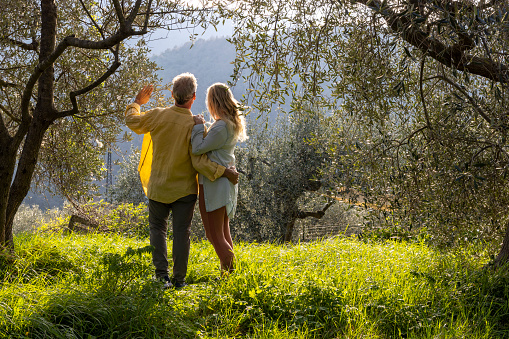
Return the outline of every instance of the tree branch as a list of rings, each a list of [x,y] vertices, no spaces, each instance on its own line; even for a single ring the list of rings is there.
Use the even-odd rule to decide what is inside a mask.
[[[0,88],[3,87],[18,87],[18,85],[13,83],[7,82],[1,79],[0,80]]]
[[[160,15],[177,14],[186,14],[200,12],[212,12],[212,10],[210,9],[205,8],[202,8],[198,9],[178,9],[166,11],[150,12],[140,12],[136,15],[157,15],[162,16]]]
[[[24,68],[28,68],[28,66],[21,66],[19,67],[14,67],[0,68],[0,71],[7,71],[16,70]]]
[[[320,219],[324,216],[327,209],[333,204],[334,204],[335,200],[332,200],[323,207],[322,210],[314,211],[305,211],[307,212],[302,211],[298,211],[297,218],[302,219],[304,219],[308,217],[313,217],[319,219]]]
[[[61,41],[50,55],[36,66],[34,71],[28,81],[22,96],[21,106],[22,120],[29,119],[28,108],[30,96],[37,81],[43,72],[56,61],[65,50],[69,46],[87,49],[109,49],[118,44],[123,40],[133,34],[133,33],[127,29],[117,32],[109,37],[100,41],[95,41],[79,39],[72,35],[66,37]]]
[[[150,9],[152,4],[152,0],[149,0],[148,4],[147,5],[147,11],[145,15],[145,18],[144,25],[142,30],[143,32],[147,32],[148,22],[149,24],[150,13]]]
[[[132,35],[138,35],[133,32],[127,29],[124,31],[118,31],[114,34],[107,38],[99,41],[86,40],[77,38],[74,35],[66,37],[61,43],[67,44],[65,45],[79,48],[96,50],[101,49],[110,49],[128,37]]]
[[[106,39],[103,29],[100,27],[99,26],[86,7],[83,1],[84,0],[80,0],[80,2],[87,15],[90,19],[92,22],[94,26],[100,34],[103,40],[105,40]],[[113,52],[114,52],[112,48],[109,49]]]
[[[77,39],[73,36],[68,36],[61,41],[50,55],[36,66],[34,71],[27,82],[21,100],[21,107],[22,123],[16,134],[16,137],[22,137],[26,132],[31,117],[28,110],[31,94],[37,81],[43,72],[55,62],[65,50],[69,46],[77,47],[87,49],[109,49],[119,43],[126,38],[130,36],[130,34],[125,32],[118,32],[111,36],[101,41],[94,41]]]
[[[482,117],[489,123],[491,124],[492,120],[488,115],[476,102],[465,90],[464,88],[457,84],[455,82],[444,75],[438,75],[436,76],[428,79],[436,78],[440,79],[446,82],[452,86],[457,90],[463,94],[474,108],[479,114]]]
[[[111,75],[115,73],[118,68],[122,64],[118,60],[118,56],[115,61],[105,73],[99,78],[94,82],[88,86],[79,90],[71,92],[69,96],[73,107],[71,110],[63,111],[56,113],[54,118],[56,119],[76,114],[80,111],[79,110],[76,97],[87,93],[97,87],[110,77]]]
[[[427,126],[427,127],[432,133],[432,129],[430,120],[428,112],[425,101],[423,89],[423,77],[425,62],[426,55],[424,55],[421,62],[420,73],[419,82],[420,94],[424,112]]]
[[[468,10],[472,12],[476,10],[476,9],[483,10],[498,5],[496,4],[501,4],[506,0],[494,0],[490,2],[486,3],[473,4],[475,3],[473,2],[469,3],[464,1],[459,1],[443,0],[440,2],[450,8],[456,8],[459,10]]]
[[[448,67],[453,67],[459,70],[484,77],[497,82],[507,83],[509,69],[508,65],[492,61],[487,58],[479,57],[464,53],[465,48],[460,44],[449,46],[419,29],[415,23],[411,11],[403,13],[397,13],[392,10],[384,3],[379,0],[351,0],[355,3],[362,4],[381,15],[393,32],[401,34],[402,39],[444,65]]]
[[[0,110],[1,110],[12,120],[18,123],[21,123],[21,120],[13,115],[11,111],[9,111],[6,107],[1,104],[0,105]],[[2,123],[3,125],[3,120]]]
[[[83,1],[84,0],[79,0],[82,6],[82,7],[98,32],[99,32],[103,40],[105,39],[105,37],[103,33],[103,31],[99,26],[86,7]]]
[[[317,69],[320,63],[319,57],[320,41],[322,37],[323,31],[327,28],[330,16],[332,11],[332,7],[330,7],[325,18],[325,22],[323,26],[319,29],[318,35],[316,39],[316,43],[315,48],[317,52],[316,51],[316,56],[314,61],[312,90],[313,98],[316,96],[317,88]]]
[[[35,85],[42,74],[46,69],[52,65],[65,50],[69,46],[66,39],[62,40],[52,53],[44,60],[37,65],[34,70],[27,82],[21,98],[21,105],[20,109],[22,122],[15,136],[16,139],[21,139],[26,133],[29,125],[32,118],[29,112],[29,106],[32,93]]]
[[[6,37],[5,37],[1,39],[9,42],[11,42],[10,43],[19,47],[25,50],[39,51],[38,50],[39,44],[34,37],[33,39],[32,37],[32,42],[28,44],[29,43],[27,43],[10,38]]]
[[[0,113],[0,141],[2,145],[6,145],[8,140],[10,137],[10,135],[6,126],[2,115]],[[4,108],[2,105],[2,110],[4,110]]]
[[[115,10],[115,12],[119,21],[120,26],[120,30],[124,30],[125,28],[125,18],[120,4],[118,0],[112,0]]]
[[[142,0],[136,0],[135,5],[134,5],[132,10],[127,19],[127,25],[130,26],[131,26],[135,19],[138,14],[139,10],[140,9]],[[149,11],[150,10],[146,11],[149,12]]]
[[[490,148],[493,148],[497,146],[493,145],[488,145],[483,147],[479,150],[471,157],[470,164],[472,164],[477,157],[486,150]]]
[[[414,131],[403,140],[408,140],[405,142],[401,142],[399,146],[401,146],[410,142],[410,141],[416,134],[421,132],[427,128],[428,128],[428,126],[424,126]]]

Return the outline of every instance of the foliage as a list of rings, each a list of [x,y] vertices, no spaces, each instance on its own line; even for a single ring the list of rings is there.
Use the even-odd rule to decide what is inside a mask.
[[[507,283],[509,279],[505,270],[491,272],[481,269],[489,257],[475,245],[447,253],[434,250],[423,244],[390,241],[363,243],[352,239],[340,238],[291,246],[236,243],[237,271],[224,280],[214,280],[221,273],[212,246],[207,242],[192,243],[188,278],[189,286],[182,290],[161,290],[161,284],[152,279],[152,270],[146,240],[136,240],[115,235],[75,235],[62,237],[25,234],[17,238],[16,262],[7,270],[2,270],[0,300],[0,332],[13,338],[30,337],[144,337],[217,338],[234,337],[261,338],[335,338],[348,337],[391,338],[502,338],[508,335]]]
[[[368,33],[357,29],[345,42],[344,77],[338,84],[343,100],[341,109],[337,114],[339,121],[344,121],[347,115],[349,125],[354,127],[359,133],[354,137],[339,133],[332,143],[356,145],[357,151],[345,154],[341,158],[349,158],[348,163],[355,164],[350,173],[359,180],[356,185],[369,202],[382,206],[389,203],[394,211],[390,213],[381,213],[381,220],[391,225],[398,225],[408,229],[425,227],[440,244],[450,244],[458,241],[493,240],[494,244],[500,242],[507,216],[506,179],[504,160],[495,151],[504,147],[499,138],[493,130],[483,125],[473,107],[467,104],[454,92],[435,83],[425,84],[420,82],[421,70],[412,65],[412,60],[405,54],[399,55],[388,65],[384,65],[385,61],[374,58],[383,47],[373,45],[365,51],[363,64],[357,64],[358,52],[350,49]],[[486,81],[456,76],[455,81],[465,88],[475,88],[478,92],[488,88]],[[381,86],[384,92],[367,91],[366,81]],[[421,101],[421,87],[426,94],[425,106],[415,104]],[[432,72],[435,65],[431,62],[425,72]],[[380,79],[384,79],[394,87],[384,86]],[[454,72],[444,71],[445,76],[454,77]],[[433,122],[431,127],[427,128],[427,120]],[[490,107],[497,109],[497,103],[493,102]],[[482,96],[491,97],[487,91]],[[388,42],[384,50],[391,48]]]
[[[507,222],[509,157],[507,150],[507,118],[509,47],[509,9],[505,0],[488,2],[419,0],[406,2],[373,0],[337,1],[305,1],[268,2],[255,0],[239,2],[236,10],[229,13],[240,22],[231,41],[237,46],[236,79],[250,83],[253,106],[266,110],[290,97],[301,97],[304,101],[330,108],[337,120],[338,129],[329,146],[330,156],[342,174],[337,184],[339,191],[354,189],[367,202],[381,207],[390,205],[392,210],[380,213],[379,221],[408,229],[425,227],[441,245],[460,241],[491,240],[499,245],[502,234],[507,233],[505,242],[509,243]]]
[[[126,236],[148,237],[149,230],[148,229],[148,211],[147,206],[144,202],[137,205],[131,203],[125,203],[109,209],[105,211],[101,222],[107,226],[109,231]]]
[[[41,233],[49,233],[60,234],[69,232],[69,222],[72,215],[77,215],[90,222],[93,226],[79,224],[74,231],[88,233],[111,233],[133,237],[148,237],[149,232],[148,227],[148,211],[147,206],[144,202],[137,205],[130,203],[126,203],[117,205],[108,203],[103,201],[95,202],[92,201],[82,205],[72,206],[68,206],[56,217],[50,219],[45,222],[39,221],[40,225],[37,231]]]
[[[28,205],[22,204],[18,210],[14,219],[13,229],[13,233],[16,234],[26,232],[32,232],[36,231],[41,225],[53,222],[58,218],[63,216],[65,213],[65,211],[58,208],[49,209],[44,211],[37,205]]]
[[[387,66],[394,55],[406,56],[418,65],[418,55],[412,54],[418,51],[437,61],[445,68],[470,74],[499,83],[503,88],[498,88],[502,97],[507,79],[508,45],[507,26],[509,19],[507,3],[500,0],[476,5],[468,0],[454,1],[417,0],[400,3],[396,1],[356,0],[348,2],[323,0],[319,1],[295,0],[280,2],[270,2],[254,0],[235,1],[227,13],[237,20],[236,31],[231,40],[237,48],[236,79],[248,80],[258,108],[267,107],[297,93],[311,102],[334,91],[336,81],[340,80],[343,72],[343,51],[345,38],[359,30],[359,39],[349,49],[356,54],[359,65],[376,61]],[[295,87],[295,80],[300,80],[304,90],[300,93]],[[365,55],[369,59],[363,59],[365,52],[379,52],[372,55]],[[365,90],[374,90],[367,80]],[[384,83],[386,79],[380,76],[378,83]]]
[[[128,155],[124,157],[120,165],[119,171],[115,177],[113,185],[107,194],[106,199],[113,203],[119,204],[120,203],[131,203],[135,205],[148,202],[143,189],[138,171],[138,166],[140,155],[139,149],[132,150]]]
[[[312,111],[303,108],[289,117],[279,117],[271,127],[253,123],[249,127],[250,137],[244,145],[236,150],[237,166],[242,175],[240,180],[237,213],[232,222],[232,227],[236,236],[259,241],[291,241],[295,220],[307,217],[304,207],[309,207],[311,200],[313,211],[318,208],[315,217],[322,217],[328,207],[326,198],[317,193],[326,190],[329,183],[322,179],[321,174],[328,163],[328,157],[322,144],[310,142],[314,137],[325,135],[322,122],[326,119],[320,110]]]
[[[69,200],[86,200],[95,186],[94,181],[103,175],[103,147],[113,144],[123,124],[123,110],[141,81],[157,82],[156,65],[147,58],[146,40],[142,36],[158,28],[179,29],[215,23],[214,11],[190,6],[185,2],[152,1],[140,0],[83,1],[78,4],[51,0],[21,2],[13,0],[6,0],[2,4],[0,46],[2,75],[0,81],[0,183],[2,195],[0,202],[0,247],[12,247],[12,222],[18,208],[29,190],[33,178],[42,191],[47,186],[54,193],[61,194]],[[139,38],[137,44],[125,42],[134,37]]]

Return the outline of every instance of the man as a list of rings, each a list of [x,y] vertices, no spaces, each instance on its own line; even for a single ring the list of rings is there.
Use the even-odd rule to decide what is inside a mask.
[[[212,181],[222,176],[227,177],[232,183],[236,184],[238,180],[238,174],[235,170],[226,168],[209,160],[206,155],[194,156],[191,152],[191,134],[195,121],[190,109],[196,98],[196,91],[197,85],[196,78],[191,73],[183,73],[173,78],[173,85],[172,96],[176,102],[174,106],[163,108],[155,108],[144,113],[140,114],[140,106],[148,102],[153,89],[152,85],[145,86],[137,95],[134,103],[127,106],[125,120],[128,127],[138,134],[150,133],[153,143],[152,162],[150,176],[147,187],[147,196],[149,200],[149,215],[150,243],[154,248],[152,256],[156,277],[164,282],[166,287],[174,286],[179,289],[185,285],[190,246],[190,226],[198,193],[197,176],[197,170]],[[167,224],[170,209],[173,213],[173,246],[172,250],[173,266],[173,277],[169,278],[168,271],[167,248],[166,242]]]

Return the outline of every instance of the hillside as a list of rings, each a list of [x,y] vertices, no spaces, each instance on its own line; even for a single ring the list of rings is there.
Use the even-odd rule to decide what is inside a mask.
[[[232,63],[235,58],[235,47],[225,40],[227,38],[214,38],[206,40],[198,40],[193,44],[189,42],[178,48],[170,49],[159,55],[153,56],[151,59],[164,69],[157,73],[163,78],[163,83],[170,83],[174,76],[184,72],[189,72],[195,75],[198,81],[197,99],[193,106],[193,113],[197,114],[206,111],[205,102],[205,97],[206,89],[215,82],[219,82],[228,83],[233,72],[233,67]],[[235,96],[239,98],[244,94],[245,88],[245,84],[240,84],[232,89]]]

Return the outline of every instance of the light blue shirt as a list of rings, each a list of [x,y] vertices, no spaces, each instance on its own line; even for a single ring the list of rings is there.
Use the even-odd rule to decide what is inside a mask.
[[[205,128],[203,124],[198,124],[193,127],[191,139],[192,151],[193,155],[200,155],[206,153],[210,160],[226,167],[235,165],[234,149],[237,142],[232,125],[222,120],[216,120],[210,127],[204,137]],[[226,177],[220,177],[213,182],[199,173],[200,184],[203,183],[204,193],[203,191],[206,211],[210,212],[220,208],[226,206],[227,215],[231,220],[235,213],[238,190],[238,185],[233,185]]]

